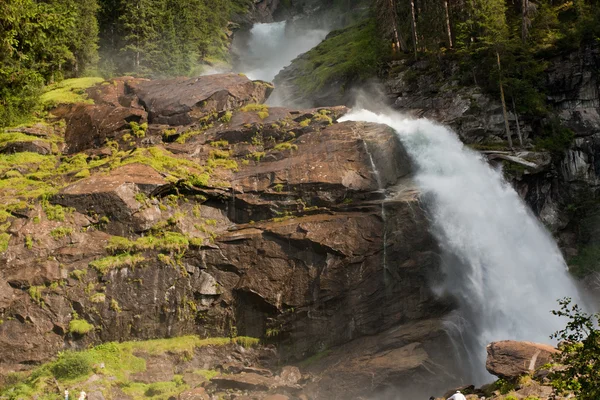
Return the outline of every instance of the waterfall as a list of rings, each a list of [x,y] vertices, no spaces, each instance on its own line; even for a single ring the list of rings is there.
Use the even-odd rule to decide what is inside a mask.
[[[472,365],[467,378],[478,385],[491,380],[491,376],[485,371],[486,345],[490,342],[505,339],[550,342],[549,335],[564,326],[564,322],[551,314],[551,310],[558,309],[556,299],[568,296],[580,301],[576,286],[570,277],[563,257],[552,237],[532,214],[513,188],[503,180],[501,172],[491,168],[479,154],[465,147],[454,133],[448,129],[424,119],[412,120],[393,113],[380,115],[361,109],[340,119],[382,123],[390,126],[396,131],[415,165],[415,179],[422,192],[422,199],[431,220],[431,229],[442,250],[443,283],[434,289],[440,296],[449,295],[458,301],[459,324],[449,319],[448,327],[462,347],[461,352],[468,355],[462,366]]]
[[[306,52],[321,42],[327,34],[328,30],[297,27],[286,21],[254,24],[245,43],[235,43],[235,52],[239,60],[238,65],[235,66],[235,70],[245,73],[251,79],[258,79],[268,81],[272,81],[275,76],[297,56]]]

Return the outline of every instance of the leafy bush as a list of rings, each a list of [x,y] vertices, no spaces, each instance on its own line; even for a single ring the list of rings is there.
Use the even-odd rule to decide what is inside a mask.
[[[558,339],[563,343],[561,348],[562,352],[555,355],[554,360],[566,367],[553,372],[550,376],[553,386],[559,394],[573,392],[578,400],[596,400],[600,398],[600,331],[598,327],[600,322],[600,313],[591,315],[583,311],[577,304],[572,304],[571,298],[565,298],[559,301],[560,310],[551,311],[553,314],[562,317],[567,317],[569,321],[564,329],[553,334],[552,337]]]
[[[76,318],[73,318],[69,323],[69,332],[77,334],[82,335],[86,334],[94,329],[94,326],[85,320]]]
[[[92,371],[92,363],[86,353],[67,351],[59,354],[58,360],[51,364],[50,370],[55,377],[60,380],[64,380],[73,379],[90,374]]]

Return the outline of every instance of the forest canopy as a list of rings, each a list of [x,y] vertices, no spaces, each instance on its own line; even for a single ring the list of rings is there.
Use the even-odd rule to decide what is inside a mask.
[[[44,85],[59,81],[64,78],[97,75],[110,76],[127,74],[155,77],[177,76],[194,74],[202,62],[215,62],[227,58],[227,25],[233,12],[242,13],[252,0],[2,0],[0,4],[0,127],[16,123],[36,106],[38,97]]]

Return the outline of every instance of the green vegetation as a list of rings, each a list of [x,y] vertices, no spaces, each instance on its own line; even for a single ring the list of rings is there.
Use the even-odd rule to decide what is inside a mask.
[[[134,121],[132,121],[128,124],[130,124],[130,128],[132,132],[136,137],[141,138],[145,137],[146,133],[146,131],[148,128],[148,124],[146,123],[142,123],[141,125]]]
[[[328,82],[341,83],[340,90],[346,89],[349,84],[360,82],[377,75],[378,70],[388,57],[385,42],[381,40],[374,19],[369,19],[347,28],[331,32],[323,42],[316,47],[297,59],[295,63],[301,72],[295,80],[295,84],[305,92],[307,97],[319,90]]]
[[[535,143],[537,147],[551,151],[551,152],[560,154],[570,147],[575,137],[573,131],[561,125],[560,121],[558,119],[554,119],[544,125],[539,137],[537,137]]]
[[[103,293],[95,293],[94,295],[90,296],[90,301],[93,303],[104,303],[106,299],[106,295]]]
[[[97,6],[95,0],[86,2],[73,0],[42,2],[31,0],[6,0],[0,3],[0,70],[0,127],[14,125],[31,119],[30,113],[35,109],[39,110],[40,102],[38,98],[42,91],[43,85],[59,81],[65,76],[76,76],[93,64],[97,55],[96,44],[98,35],[95,13]],[[48,95],[47,100],[52,101],[57,100]],[[72,95],[65,93],[68,98]]]
[[[281,151],[290,150],[290,151],[297,150],[298,148],[298,146],[290,142],[284,142],[276,145],[275,145],[273,149],[277,151]]]
[[[5,252],[8,248],[9,243],[11,235],[7,233],[0,233],[0,253]]]
[[[150,77],[168,76],[194,75],[202,71],[198,67],[204,60],[214,65],[228,61],[227,45],[228,39],[225,31],[232,12],[245,9],[246,0],[200,0],[192,1],[170,0],[143,0],[137,3],[133,3],[122,0],[99,0],[100,10],[98,17],[100,28],[100,67],[104,73],[111,75],[120,75],[128,73]]]
[[[188,388],[181,375],[175,375],[170,382],[155,382],[150,384],[134,383],[130,380],[131,375],[146,370],[146,360],[133,354],[145,353],[151,355],[156,355],[168,353],[179,354],[188,359],[192,359],[195,349],[207,346],[225,346],[233,343],[249,347],[256,346],[259,339],[249,338],[214,338],[202,339],[196,336],[186,336],[177,338],[152,340],[141,342],[107,343],[79,352],[68,351],[60,353],[56,361],[39,366],[30,374],[13,375],[5,388],[0,389],[0,397],[12,400],[37,398],[51,400],[57,400],[55,379],[61,386],[74,387],[83,387],[92,374],[96,374],[101,380],[102,386],[109,390],[111,386],[117,387],[130,396],[136,399],[147,398],[158,400],[166,400],[171,397],[175,397]],[[210,380],[219,374],[216,370],[197,370],[193,372]],[[102,363],[104,368],[97,368]]]
[[[99,259],[91,262],[89,266],[95,269],[102,274],[104,274],[113,269],[127,267],[134,267],[146,260],[142,255],[124,253],[126,254],[118,254],[114,256],[110,256]]]
[[[46,91],[40,98],[40,101],[44,107],[48,108],[59,104],[86,103],[93,103],[92,99],[88,99],[85,93],[85,89],[103,81],[103,78],[93,77],[87,78],[79,78],[67,79],[58,83],[47,86]]]
[[[224,123],[228,123],[230,122],[233,115],[234,114],[230,111],[226,111],[222,117],[219,120]]]
[[[46,288],[43,286],[31,286],[28,290],[28,292],[30,296],[33,301],[39,304],[42,304],[42,296],[43,290]]]
[[[52,230],[51,229],[50,235],[56,240],[58,240],[67,236],[69,236],[73,233],[73,229],[69,227],[59,227]]]
[[[600,398],[600,370],[598,366],[600,362],[600,332],[598,328],[600,321],[600,314],[589,315],[581,310],[577,304],[572,304],[570,297],[559,300],[560,310],[553,311],[554,316],[567,317],[569,321],[564,329],[553,334],[552,337],[557,339],[562,343],[561,352],[555,355],[554,361],[567,367],[554,371],[550,376],[553,387],[560,394],[571,392],[580,400],[595,400]]]
[[[69,323],[69,331],[70,333],[74,333],[80,335],[84,335],[88,333],[94,329],[94,326],[85,320],[76,318],[74,317]]]

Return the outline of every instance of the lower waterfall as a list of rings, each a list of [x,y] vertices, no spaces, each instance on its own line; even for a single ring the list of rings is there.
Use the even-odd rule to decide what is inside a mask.
[[[579,301],[578,290],[569,275],[562,254],[551,236],[538,221],[511,186],[504,180],[501,172],[490,167],[478,153],[465,147],[454,133],[446,128],[424,119],[408,119],[394,113],[378,114],[364,110],[356,110],[340,119],[381,123],[388,125],[396,131],[415,165],[415,179],[422,192],[422,200],[431,221],[431,229],[440,244],[442,253],[443,283],[434,289],[439,296],[451,295],[458,303],[458,316],[455,321],[448,321],[448,331],[455,340],[459,353],[464,355],[463,364],[472,383],[481,384],[492,379],[485,369],[486,345],[490,342],[500,340],[523,340],[549,343],[549,335],[562,327],[565,323],[550,313],[552,309],[558,309],[556,299],[567,296]]]

